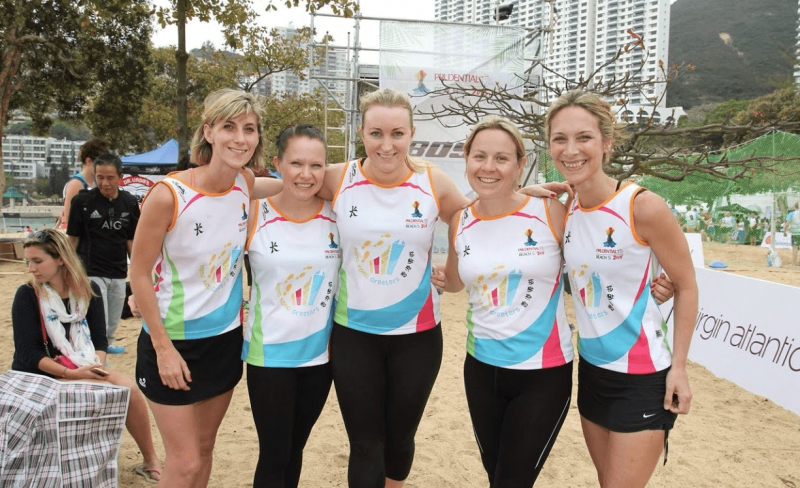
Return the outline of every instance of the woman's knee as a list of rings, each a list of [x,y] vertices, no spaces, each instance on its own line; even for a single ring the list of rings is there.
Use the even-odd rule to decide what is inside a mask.
[[[357,441],[351,442],[350,451],[351,458],[354,458],[362,460],[383,460],[385,445],[382,441],[374,440],[363,440],[361,441]]]
[[[201,439],[198,451],[200,458],[207,461],[211,461],[213,457],[213,453],[215,445],[215,438],[205,439]]]
[[[302,450],[298,453],[294,453],[294,449],[290,446],[283,442],[276,440],[264,442],[260,440],[259,445],[260,450],[258,463],[260,467],[268,468],[271,472],[277,470],[283,470],[288,466],[293,455],[298,455],[302,456]]]
[[[198,452],[194,453],[182,453],[175,459],[168,455],[165,466],[172,474],[180,479],[187,480],[191,480],[201,473],[205,463]]]

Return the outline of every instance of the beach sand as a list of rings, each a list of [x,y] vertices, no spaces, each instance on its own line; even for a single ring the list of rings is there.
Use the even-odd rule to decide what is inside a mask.
[[[679,418],[670,436],[669,461],[665,467],[659,463],[648,487],[800,487],[800,416],[712,374],[702,366],[689,362],[689,375],[694,396],[690,414]],[[442,367],[417,434],[415,461],[406,485],[410,488],[433,487],[487,487],[488,483],[472,433],[463,387],[462,367],[464,356],[466,294],[444,294],[442,302],[444,353]],[[245,380],[236,387],[232,403],[218,435],[210,487],[250,487],[259,449],[249,405]],[[305,451],[304,464],[300,485],[304,487],[346,487],[348,444],[333,389],[325,408],[312,433]],[[573,403],[560,435],[540,476],[537,487],[584,487],[597,486],[594,470],[582,437],[575,395]],[[766,268],[766,249],[713,243],[704,246],[705,263],[720,259],[729,265],[728,272],[800,287],[800,267]],[[2,317],[0,343],[5,351],[3,367],[10,367],[13,344],[10,311],[14,289],[29,278],[23,264],[4,262],[0,265],[0,287],[7,291],[0,299],[0,306],[7,311]],[[140,327],[138,318],[121,321],[117,334],[127,353],[110,357],[110,367],[133,377],[136,342]],[[132,472],[141,457],[130,435],[125,433],[119,457],[120,486],[152,487]],[[153,423],[156,448],[163,455],[163,448]],[[784,263],[790,263],[790,250],[779,250]],[[787,310],[787,320],[796,320],[794,311]],[[800,382],[786,387],[797,388]]]

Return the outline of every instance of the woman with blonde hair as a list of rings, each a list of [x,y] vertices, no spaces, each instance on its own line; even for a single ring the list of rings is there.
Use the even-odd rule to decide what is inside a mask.
[[[469,295],[467,353],[464,364],[464,382],[470,414],[482,461],[492,487],[532,487],[537,479],[563,425],[571,400],[573,347],[564,305],[561,246],[566,208],[560,201],[528,196],[516,191],[526,160],[522,136],[512,122],[497,116],[487,116],[475,125],[464,144],[467,179],[479,199],[452,220],[444,290],[454,292],[466,288]],[[670,282],[664,279],[663,286],[652,289],[660,301],[672,295]]]
[[[662,452],[666,452],[668,434],[678,414],[688,413],[692,396],[686,370],[687,356],[698,304],[698,292],[687,242],[669,208],[661,197],[633,183],[623,183],[606,175],[603,168],[610,160],[613,147],[622,139],[622,127],[616,123],[610,105],[595,94],[575,90],[565,93],[551,105],[545,120],[551,155],[555,166],[575,191],[575,198],[568,206],[564,232],[563,251],[575,306],[579,338],[578,406],[585,439],[602,487],[641,487],[646,485]],[[670,348],[667,326],[648,287],[663,268],[674,284],[674,338]]]
[[[98,286],[90,282],[77,255],[64,234],[53,229],[44,229],[30,234],[23,244],[25,259],[32,277],[30,281],[18,288],[12,306],[12,321],[15,349],[12,364],[13,370],[48,376],[64,381],[91,381],[127,387],[131,390],[126,425],[142,453],[145,462],[136,467],[136,472],[154,483],[160,478],[162,466],[153,446],[146,402],[132,380],[117,372],[102,368],[106,357],[107,339],[103,303]]]
[[[464,383],[473,428],[483,464],[493,488],[533,486],[563,425],[571,402],[573,346],[564,306],[563,284],[561,280],[561,244],[565,206],[558,201],[526,196],[516,190],[526,159],[521,135],[513,124],[497,116],[487,116],[475,126],[464,144],[467,180],[479,199],[453,219],[450,225],[450,246],[447,262],[445,291],[456,292],[466,288],[469,298],[467,352],[464,364]]]
[[[152,188],[143,203],[139,227],[148,231],[137,233],[132,247],[131,283],[143,320],[143,329],[139,338],[136,374],[139,387],[148,399],[165,445],[166,455],[163,485],[171,487],[206,486],[210,475],[217,431],[231,400],[233,389],[242,377],[241,353],[243,342],[241,317],[242,295],[242,254],[246,244],[249,202],[254,176],[249,168],[261,164],[263,148],[260,104],[253,94],[224,88],[206,97],[202,124],[196,130],[192,145],[192,158],[198,167],[171,174]]]

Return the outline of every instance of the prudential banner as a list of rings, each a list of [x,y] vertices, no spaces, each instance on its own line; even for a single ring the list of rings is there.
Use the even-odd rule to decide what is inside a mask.
[[[800,333],[794,311],[800,301],[800,288],[695,267],[700,296],[699,312],[695,320],[689,359],[703,365],[716,375],[730,380],[749,391],[766,397],[778,404],[800,415]],[[662,307],[662,313],[669,317],[670,328],[673,329],[671,302]]]
[[[503,86],[510,93],[522,95],[523,86],[521,76],[524,69],[523,57],[525,30],[520,28],[489,25],[448,25],[425,23],[382,21],[380,28],[380,88],[391,88],[408,94],[415,109],[416,136],[410,151],[410,155],[433,163],[444,171],[464,194],[472,193],[465,176],[463,144],[474,121],[469,121],[451,97],[476,106],[488,113],[497,112],[487,92]],[[445,88],[452,89],[451,95],[444,92]]]

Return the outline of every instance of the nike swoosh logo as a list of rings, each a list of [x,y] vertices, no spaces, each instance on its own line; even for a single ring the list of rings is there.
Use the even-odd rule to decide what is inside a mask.
[[[643,418],[649,418],[657,414],[653,413],[653,414],[647,415],[648,414],[643,414]]]

